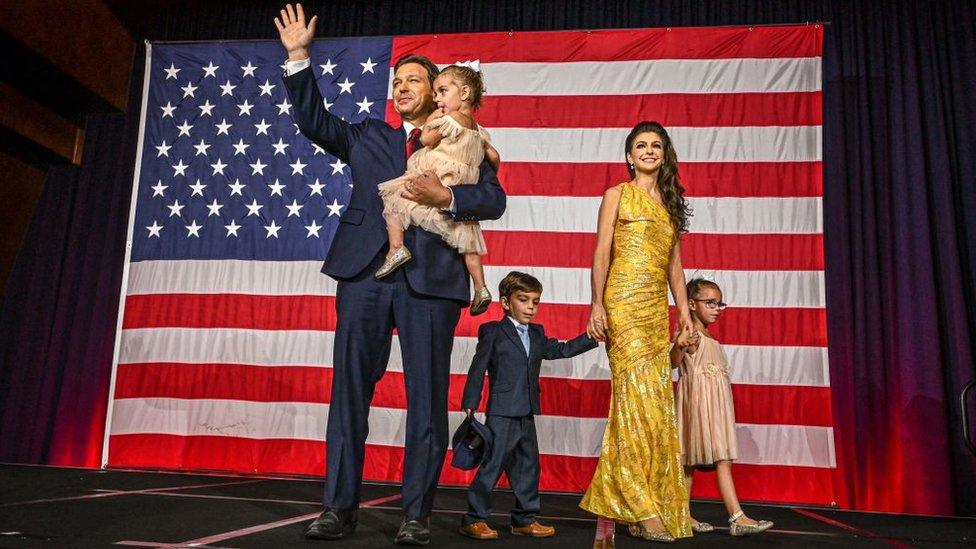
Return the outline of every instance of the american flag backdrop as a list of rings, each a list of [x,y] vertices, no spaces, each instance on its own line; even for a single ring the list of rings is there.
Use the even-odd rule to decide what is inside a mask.
[[[533,273],[544,283],[543,304],[537,319],[553,337],[572,338],[584,329],[590,297],[589,273],[600,197],[607,187],[627,179],[623,161],[623,138],[637,120],[653,119],[671,131],[694,216],[681,245],[686,273],[716,279],[731,306],[713,329],[729,355],[741,456],[734,470],[739,496],[751,500],[832,503],[835,465],[827,355],[822,219],[821,72],[822,28],[810,25],[745,28],[689,28],[442,35],[316,40],[312,47],[312,69],[331,113],[353,122],[372,116],[400,124],[389,100],[392,63],[408,51],[424,54],[440,65],[479,59],[488,90],[477,121],[489,130],[504,162],[498,176],[509,196],[504,217],[483,224],[489,251],[484,263],[492,287],[512,268]],[[346,164],[299,136],[281,80],[284,51],[278,41],[152,44],[147,57],[140,150],[133,191],[130,246],[104,457],[107,466],[322,475],[331,380],[335,282],[318,272],[355,180]],[[537,420],[542,461],[542,490],[585,491],[599,454],[610,395],[608,362],[602,345],[598,351],[542,365],[542,414]],[[371,411],[365,479],[398,481],[403,457],[405,402],[399,346],[395,342],[386,376],[378,384]],[[453,351],[450,397],[452,427],[461,421],[460,399],[479,324],[503,314],[496,302],[484,317],[461,316]],[[695,496],[716,496],[714,478],[707,473],[696,480]],[[446,465],[441,481],[459,485],[472,477]]]

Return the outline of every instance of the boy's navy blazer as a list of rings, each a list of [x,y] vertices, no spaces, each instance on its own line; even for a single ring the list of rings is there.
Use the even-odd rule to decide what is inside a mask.
[[[312,71],[309,67],[283,79],[287,93],[295,108],[293,112],[301,133],[349,165],[352,172],[354,184],[350,201],[343,213],[321,272],[338,280],[355,278],[372,262],[388,240],[382,204],[376,185],[402,175],[406,170],[406,137],[403,129],[393,127],[381,120],[369,118],[360,123],[350,124],[329,113],[325,108]],[[415,258],[403,267],[410,288],[423,295],[451,299],[467,304],[470,298],[468,275],[462,256],[438,235],[412,227],[404,235],[405,243]],[[505,210],[506,198],[495,173],[486,161],[480,166],[480,178],[477,184],[452,186],[455,208],[454,219],[459,221],[498,219]]]
[[[480,401],[486,371],[489,377],[489,396],[486,414],[515,417],[540,413],[539,396],[539,379],[542,359],[550,360],[573,357],[598,346],[598,341],[589,338],[585,333],[568,342],[546,337],[543,326],[529,323],[530,352],[527,356],[521,340],[512,321],[507,317],[498,321],[488,322],[480,326],[476,351],[469,369],[462,400],[462,408],[477,409]]]

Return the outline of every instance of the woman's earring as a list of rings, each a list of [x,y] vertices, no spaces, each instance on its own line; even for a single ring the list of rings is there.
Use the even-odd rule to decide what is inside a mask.
[[[634,164],[632,163],[627,164],[629,165],[629,168],[632,172],[634,169]]]

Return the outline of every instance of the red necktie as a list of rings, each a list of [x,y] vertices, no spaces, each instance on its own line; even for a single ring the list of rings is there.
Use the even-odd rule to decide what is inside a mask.
[[[421,138],[420,140],[421,132],[421,128],[414,128],[410,133],[406,145],[406,156],[408,159],[411,155],[422,147]]]

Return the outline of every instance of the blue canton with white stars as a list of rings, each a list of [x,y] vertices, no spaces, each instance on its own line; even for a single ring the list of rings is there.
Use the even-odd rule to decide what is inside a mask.
[[[349,166],[300,135],[282,81],[286,53],[278,41],[179,44],[153,44],[146,101],[145,122],[133,237],[132,261],[178,259],[305,260],[324,259],[340,217],[351,195],[352,177]],[[389,82],[391,37],[316,40],[311,47],[311,66],[329,112],[353,123],[369,117],[384,119]]]

